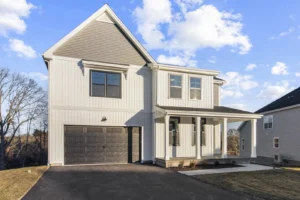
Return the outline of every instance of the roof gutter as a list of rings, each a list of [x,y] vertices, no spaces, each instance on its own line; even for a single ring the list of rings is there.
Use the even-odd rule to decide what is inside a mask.
[[[152,69],[162,70],[167,71],[177,72],[186,73],[194,74],[205,75],[216,76],[220,73],[219,71],[211,70],[210,70],[195,68],[181,67],[177,66],[173,66],[158,64],[149,63],[148,66]]]

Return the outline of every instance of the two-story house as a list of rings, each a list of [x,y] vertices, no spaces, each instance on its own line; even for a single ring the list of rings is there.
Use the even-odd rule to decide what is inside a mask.
[[[263,118],[259,119],[257,123],[257,162],[263,164],[279,164],[285,160],[286,164],[293,165],[300,165],[300,125],[299,121],[300,117],[300,87],[287,94],[256,111],[256,113],[263,115]],[[251,139],[249,136],[250,130],[250,124],[244,121],[239,128],[241,140],[240,151],[241,156],[246,157],[250,155]]]
[[[220,88],[224,82],[216,77],[220,71],[175,66],[157,63],[114,13],[108,5],[104,6],[44,53],[43,57],[47,66],[49,75],[49,164],[55,165],[108,163],[153,162],[164,166],[168,166],[168,161],[178,158],[199,160],[216,156],[221,159],[227,156],[227,122],[251,120],[252,127],[251,132],[252,141],[251,156],[256,158],[256,121],[261,115],[220,106]]]

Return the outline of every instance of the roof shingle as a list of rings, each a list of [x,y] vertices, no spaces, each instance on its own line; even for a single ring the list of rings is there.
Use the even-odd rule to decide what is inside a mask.
[[[300,87],[291,92],[276,100],[271,103],[256,111],[255,113],[261,113],[274,110],[283,108],[295,105],[300,104]]]

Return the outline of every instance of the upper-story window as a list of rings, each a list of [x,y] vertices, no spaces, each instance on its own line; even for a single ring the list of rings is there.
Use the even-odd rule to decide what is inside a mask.
[[[273,115],[268,115],[263,117],[263,121],[264,129],[269,129],[273,128]]]
[[[182,98],[182,76],[180,75],[174,75],[170,74],[170,79],[169,77],[170,83],[170,98]]]
[[[120,98],[121,98],[121,75],[120,73],[116,73],[97,71],[91,71],[91,96],[103,97]]]
[[[201,98],[201,78],[190,77],[190,99],[195,100],[200,100]]]

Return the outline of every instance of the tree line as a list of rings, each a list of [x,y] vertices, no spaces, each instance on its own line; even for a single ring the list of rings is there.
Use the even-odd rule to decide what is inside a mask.
[[[38,164],[47,164],[47,138],[48,120],[47,122],[48,114],[48,101],[47,92],[40,87],[35,80],[31,79],[24,75],[16,73],[11,73],[7,68],[1,68],[0,71],[0,170],[12,167],[21,167]]]

